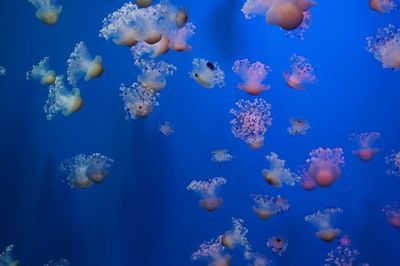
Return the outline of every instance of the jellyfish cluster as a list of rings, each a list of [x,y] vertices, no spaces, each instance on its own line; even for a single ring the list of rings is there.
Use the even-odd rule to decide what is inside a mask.
[[[285,161],[279,158],[277,154],[272,152],[264,158],[270,163],[270,168],[262,170],[262,174],[266,182],[270,185],[277,188],[281,188],[284,184],[288,186],[294,186],[296,182],[300,179],[289,169],[285,167]]]
[[[195,80],[198,84],[206,88],[211,89],[215,87],[215,86],[222,87],[225,85],[225,80],[224,82],[225,76],[224,71],[219,67],[218,63],[209,61],[205,59],[201,58],[195,58],[192,63],[193,67],[190,73],[191,78]]]
[[[393,151],[390,155],[385,158],[386,159],[386,163],[389,167],[388,171],[387,169],[387,174],[400,177],[400,151]]]
[[[289,120],[290,126],[287,130],[288,134],[293,136],[298,135],[305,135],[307,134],[307,130],[311,128],[311,127],[308,121],[304,119],[300,118],[290,118]]]
[[[49,67],[49,57],[44,57],[38,64],[33,66],[31,70],[26,73],[26,79],[29,80],[32,78],[35,79],[40,80],[41,84],[46,85],[51,85],[55,83],[56,79],[56,72]]]
[[[373,148],[372,146],[375,141],[380,137],[380,133],[378,132],[362,132],[364,133],[356,134],[351,134],[350,136],[350,140],[358,141],[359,149],[355,150],[353,150],[353,154],[357,155],[362,161],[371,161],[375,154],[379,152],[379,148]]]
[[[104,181],[104,180],[108,175],[108,170],[112,164],[113,160],[99,153],[94,153],[90,155],[79,154],[72,158],[68,159],[61,163],[60,168],[67,175],[65,179],[71,188],[89,188],[94,184],[98,184]]]
[[[5,76],[7,71],[6,72],[6,68],[2,66],[0,66],[0,76]]]
[[[316,82],[316,78],[314,68],[313,66],[307,58],[295,54],[290,58],[291,64],[291,71],[283,73],[284,78],[288,87],[298,90],[305,90],[305,84],[312,84]]]
[[[211,152],[211,161],[215,162],[221,165],[225,163],[230,162],[233,158],[234,156],[229,153],[227,149],[222,149],[218,150],[215,150]]]
[[[283,213],[289,210],[289,204],[287,200],[280,196],[274,197],[276,198],[266,195],[258,194],[254,194],[252,195],[251,195],[254,201],[254,204],[252,208],[254,213],[255,213],[260,220],[266,220],[278,213]]]
[[[399,202],[395,202],[393,203],[385,206],[382,210],[386,216],[387,220],[389,224],[396,228],[400,228],[400,204]]]
[[[64,259],[60,259],[56,261],[50,261],[43,266],[70,266],[70,264],[68,260]]]
[[[331,242],[337,238],[341,233],[340,229],[334,227],[334,219],[337,214],[342,214],[343,210],[337,207],[329,207],[323,210],[319,210],[315,213],[304,217],[305,221],[315,226],[318,230],[316,233],[316,237],[326,242]]]
[[[159,130],[162,135],[166,136],[170,136],[174,131],[173,125],[168,121],[165,121],[164,123],[160,125]]]
[[[271,105],[267,103],[264,99],[260,98],[259,99],[249,100],[239,100],[236,104],[237,109],[232,109],[228,112],[234,116],[234,118],[231,122],[232,130],[234,137],[239,138],[246,142],[252,149],[260,149],[264,144],[264,136],[267,131],[268,127],[272,125],[271,110]]]
[[[394,0],[369,0],[368,5],[369,3],[369,7],[373,10],[383,14],[384,13],[389,13],[397,8],[397,5]]]
[[[36,9],[36,18],[42,22],[47,25],[52,25],[56,24],[58,20],[62,10],[62,6],[61,5],[57,5],[55,0],[28,0]]]
[[[19,265],[19,261],[14,258],[14,245],[10,245],[5,248],[5,249],[0,255],[0,265],[5,266],[17,266]]]
[[[269,89],[271,86],[266,84],[262,84],[262,83],[271,70],[271,67],[267,66],[262,63],[258,61],[251,63],[248,59],[239,60],[235,61],[232,69],[234,73],[238,75],[242,79],[243,83],[239,83],[237,87],[251,95],[255,96],[258,95],[264,91]]]
[[[267,247],[271,249],[273,253],[277,254],[280,256],[285,252],[288,246],[288,241],[286,237],[280,236],[274,236],[270,238],[269,238],[267,242]]]
[[[202,198],[198,203],[200,207],[208,211],[214,211],[222,205],[223,201],[223,197],[218,197],[218,193],[221,186],[225,184],[228,181],[222,177],[215,177],[215,178],[204,180],[194,180],[187,186],[187,190],[194,191],[198,193]]]

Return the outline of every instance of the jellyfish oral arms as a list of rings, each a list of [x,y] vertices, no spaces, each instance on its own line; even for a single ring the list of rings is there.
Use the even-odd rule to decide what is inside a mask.
[[[31,70],[26,73],[26,79],[29,80],[32,78],[39,80],[40,80],[41,84],[46,85],[51,85],[55,83],[56,79],[56,75],[55,71],[49,68],[49,57],[44,57],[38,64],[33,66]]]
[[[291,72],[284,72],[283,75],[288,87],[298,90],[304,90],[306,84],[312,84],[316,82],[316,77],[314,73],[314,68],[308,59],[305,58],[305,57],[294,54],[290,59],[291,63]]]
[[[49,25],[53,25],[57,23],[60,14],[62,10],[62,6],[58,5],[55,4],[55,0],[27,0],[37,9],[36,14],[37,19],[43,22],[44,24]]]
[[[176,29],[175,29],[168,33],[168,36],[167,34],[169,40],[168,47],[173,50],[177,52],[184,52],[189,51],[193,48],[188,44],[188,39],[192,37],[194,35],[196,27],[195,27],[193,23],[188,23],[183,26],[183,27]]]
[[[389,13],[393,10],[396,9],[397,6],[394,0],[369,0],[368,4],[371,9],[380,13]]]
[[[295,174],[290,171],[290,169],[285,168],[285,161],[281,159],[279,159],[278,155],[275,153],[271,152],[271,154],[266,156],[266,160],[270,163],[270,168],[268,169],[264,169],[262,170],[262,174],[265,180],[268,184],[277,188],[278,188],[282,187],[283,183],[289,186],[294,186],[298,178]]]
[[[287,238],[280,236],[274,236],[270,238],[269,238],[267,242],[267,247],[271,249],[273,253],[275,253],[279,255],[280,256],[285,252],[288,246],[288,242]]]
[[[388,223],[394,227],[395,228],[400,229],[400,203],[396,202],[395,203],[388,205],[387,205],[381,210],[385,213]]]
[[[238,88],[245,91],[249,94],[254,96],[258,95],[262,92],[269,89],[270,85],[261,84],[271,70],[271,68],[265,65],[258,61],[254,62],[255,63],[250,63],[248,59],[244,59],[242,60],[237,60],[234,64],[233,69],[232,67],[233,72],[240,76],[244,83],[238,83]]]
[[[211,179],[199,181],[200,180],[194,180],[188,185],[187,190],[194,191],[198,193],[202,198],[199,202],[199,205],[201,208],[210,212],[214,211],[222,205],[223,201],[222,197],[218,197],[218,193],[221,186],[227,182],[225,178],[221,177],[216,177]]]
[[[162,135],[166,136],[170,136],[174,131],[173,125],[168,121],[164,122],[164,123],[160,125],[159,130]]]
[[[379,148],[373,148],[372,146],[376,139],[380,138],[380,133],[376,132],[363,132],[365,133],[355,134],[351,134],[349,138],[352,140],[357,141],[359,146],[359,149],[353,151],[352,153],[356,155],[363,161],[371,161],[375,154],[379,152]]]
[[[201,259],[210,261],[209,262],[208,266],[229,266],[231,263],[231,257],[229,254],[225,253],[225,249],[221,243],[221,240],[222,236],[218,236],[218,237],[202,243],[195,252],[193,252],[191,256],[191,260],[194,261],[201,260]]]
[[[235,249],[235,248],[240,246],[243,250],[243,254],[245,259],[250,259],[252,255],[251,249],[251,245],[248,239],[247,238],[248,230],[245,225],[243,220],[238,218],[232,218],[232,229],[230,230],[225,232],[221,238],[221,242],[223,246],[229,249]]]
[[[260,220],[266,220],[278,213],[282,213],[287,211],[289,210],[289,206],[288,201],[280,196],[277,196],[276,198],[265,195],[258,194],[254,194],[253,196],[252,194],[253,201],[254,199],[253,211],[257,216]]]
[[[322,211],[320,210],[313,214],[308,216],[304,217],[305,221],[310,223],[315,226],[319,230],[316,232],[316,236],[325,242],[332,242],[335,238],[341,234],[341,230],[337,228],[334,228],[333,221],[334,217],[338,214],[342,213],[344,211],[341,209],[336,207],[327,208]]]
[[[305,135],[307,134],[307,130],[311,128],[311,127],[308,121],[304,119],[300,118],[290,118],[289,121],[290,125],[291,125],[287,130],[289,134],[290,135],[294,136],[295,135]]]
[[[210,89],[214,88],[216,86],[223,87],[225,84],[224,80],[225,76],[224,72],[219,67],[218,63],[209,61],[204,59],[196,58],[192,61],[193,68],[190,74],[191,78],[195,80],[199,84],[204,87]]]

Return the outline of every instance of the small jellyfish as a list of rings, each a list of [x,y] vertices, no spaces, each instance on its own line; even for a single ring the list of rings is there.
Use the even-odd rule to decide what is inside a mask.
[[[120,89],[120,95],[123,101],[125,110],[127,115],[126,114],[126,119],[132,118],[130,119],[144,118],[148,117],[152,112],[155,106],[158,106],[157,98],[159,95],[158,93],[154,93],[153,91],[143,87],[143,86],[138,83],[134,83],[129,87],[127,87],[123,84],[121,84]]]
[[[336,148],[332,149],[328,148],[318,148],[310,152],[310,158],[306,161],[308,166],[307,171],[308,175],[313,179],[318,186],[325,188],[330,186],[340,177],[342,172],[340,166],[344,164],[343,152],[342,148]]]
[[[211,152],[211,161],[218,163],[221,166],[226,163],[231,161],[232,160],[234,156],[229,153],[227,149],[219,149],[221,150],[216,150]]]
[[[360,251],[356,250],[350,248],[350,243],[343,243],[345,244],[339,243],[339,245],[335,249],[329,252],[326,256],[324,266],[354,266],[358,265],[359,266],[369,266],[369,264],[367,263],[361,263],[357,260],[360,255]]]
[[[358,142],[359,148],[360,149],[354,150],[351,152],[356,155],[363,161],[370,161],[373,157],[373,156],[380,151],[378,150],[380,149],[371,147],[375,140],[379,138],[381,133],[377,132],[363,132],[365,133],[355,134],[351,134],[349,138],[351,139],[349,140],[355,140]]]
[[[61,163],[60,169],[67,174],[66,180],[71,188],[88,188],[95,183],[101,183],[105,178],[108,174],[108,170],[112,163],[113,163],[113,159],[107,157],[98,153],[93,153],[95,154],[89,155],[80,154],[70,159],[68,159]]]
[[[228,181],[222,177],[216,177],[211,179],[201,181],[199,180],[194,180],[187,186],[187,190],[195,191],[203,198],[198,202],[200,207],[210,212],[214,211],[222,205],[223,201],[222,197],[218,197],[218,193],[221,186],[225,184]]]
[[[213,63],[204,59],[196,58],[192,61],[193,67],[192,72],[190,72],[191,77],[199,84],[204,87],[210,89],[217,85],[217,86],[222,87],[225,85],[224,79],[225,75],[223,71],[216,62]]]
[[[266,160],[270,163],[270,169],[262,169],[262,174],[266,182],[272,186],[277,188],[281,188],[283,184],[290,186],[294,186],[298,178],[290,169],[285,168],[285,161],[279,158],[277,154],[271,151],[271,154],[266,156]]]
[[[255,195],[251,195],[254,201],[254,204],[252,208],[254,213],[255,213],[260,220],[266,220],[270,218],[272,216],[278,213],[282,213],[287,211],[289,210],[289,206],[288,201],[280,196],[277,196],[276,198],[265,195],[257,194],[253,194]]]
[[[237,247],[237,246],[241,246],[243,248],[244,256],[245,259],[251,259],[252,255],[251,249],[252,251],[251,245],[247,238],[248,230],[245,225],[243,220],[238,218],[232,218],[232,229],[224,233],[221,239],[221,242],[223,246],[229,249],[233,249]]]
[[[136,5],[141,8],[145,8],[150,6],[152,4],[152,0],[136,0]]]
[[[78,42],[74,50],[71,54],[67,62],[68,64],[67,75],[68,73],[68,80],[71,85],[75,86],[78,80],[83,76],[86,81],[90,80],[94,78],[98,78],[102,75],[103,71],[102,59],[101,56],[97,55],[94,60],[89,53],[87,48],[84,42]]]
[[[142,59],[135,60],[135,64],[141,71],[137,78],[137,82],[138,81],[142,87],[149,89],[155,92],[158,92],[166,86],[166,77],[173,75],[177,68],[173,65],[167,63],[163,61],[146,60]]]
[[[396,29],[393,24],[389,24],[386,28],[382,28],[378,29],[376,36],[367,37],[367,45],[366,49],[373,54],[376,59],[381,62],[384,68],[390,68],[394,70],[400,70],[400,29]]]
[[[270,238],[269,238],[267,242],[267,247],[271,249],[273,253],[277,254],[280,256],[285,252],[288,246],[288,242],[287,238],[280,236],[274,236]]]
[[[191,260],[196,261],[202,259],[207,259],[209,262],[208,266],[229,266],[231,263],[231,256],[225,252],[225,247],[222,246],[221,242],[222,236],[218,236],[218,237],[202,243],[196,251],[192,253],[191,258]]]
[[[312,16],[310,11],[307,11],[303,12],[303,21],[299,27],[294,30],[292,30],[286,31],[285,35],[290,38],[297,38],[301,40],[304,40],[304,35],[306,31],[310,28],[312,20]]]
[[[240,100],[236,103],[237,109],[232,109],[228,112],[233,115],[234,119],[230,121],[232,128],[232,132],[235,138],[239,138],[246,142],[252,149],[259,149],[263,146],[264,142],[264,136],[267,131],[268,127],[272,125],[271,111],[271,105],[267,103],[264,99],[259,98],[252,101],[246,100]]]
[[[331,207],[321,211],[319,210],[315,213],[311,215],[305,216],[305,221],[310,223],[316,227],[320,230],[316,232],[316,237],[317,237],[326,242],[332,242],[336,237],[340,235],[341,230],[337,228],[333,228],[333,218],[338,214],[343,212],[343,210],[339,208],[335,207]]]
[[[27,0],[37,9],[36,14],[37,19],[48,25],[54,25],[58,20],[60,14],[62,10],[62,6],[58,5],[55,4],[56,0]]]
[[[19,265],[19,261],[14,259],[14,245],[10,245],[6,247],[6,248],[0,255],[0,266],[17,266]]]
[[[390,225],[391,225],[396,228],[400,228],[400,203],[396,202],[390,205],[386,205],[382,210],[385,214]]]
[[[298,90],[303,90],[305,89],[304,85],[308,84],[312,84],[317,81],[316,77],[314,73],[314,68],[308,59],[305,58],[305,57],[294,54],[290,59],[291,63],[291,72],[284,72],[283,75],[288,87]]]
[[[290,135],[294,136],[295,135],[305,135],[307,134],[307,130],[311,128],[311,127],[308,121],[304,119],[300,118],[290,118],[289,121],[290,125],[291,125],[287,130],[289,134]]]
[[[195,30],[196,28],[193,23],[188,23],[183,26],[183,27],[176,29],[173,30],[168,33],[169,44],[169,48],[177,52],[181,52],[190,51],[192,47],[187,43],[188,39],[189,39],[195,34]]]
[[[255,96],[270,88],[270,85],[266,85],[262,83],[271,70],[271,67],[267,66],[262,63],[258,61],[254,62],[255,63],[250,63],[248,59],[239,60],[235,61],[232,69],[234,73],[240,76],[244,83],[239,83],[238,88],[245,91],[249,94]]]
[[[369,0],[369,7],[373,10],[383,14],[384,13],[389,13],[393,10],[397,8],[397,6],[394,0]]]
[[[299,172],[300,178],[299,182],[300,184],[305,190],[310,191],[314,190],[314,189],[317,185],[313,178],[309,175],[307,170],[305,166],[301,166]]]
[[[80,95],[80,90],[77,88],[73,88],[70,92],[65,86],[63,80],[63,76],[57,76],[54,84],[50,86],[49,91],[49,95],[46,104],[44,108],[48,120],[52,120],[57,113],[62,112],[63,116],[68,116],[73,113],[80,111],[83,105],[83,101]]]
[[[259,254],[252,254],[251,262],[252,263],[247,265],[250,266],[271,266],[273,265],[272,261],[267,258],[266,256]]]
[[[159,130],[164,136],[170,136],[174,131],[173,125],[168,121],[165,121],[164,123],[160,125]]]
[[[6,68],[2,66],[0,66],[0,76],[5,76],[7,71],[6,72]]]
[[[338,244],[341,246],[350,246],[351,244],[351,240],[348,235],[343,235],[345,236],[341,236],[338,240]]]
[[[387,171],[388,174],[390,175],[399,176],[400,178],[400,152],[392,151],[392,154],[391,154],[385,158],[386,162],[386,164],[390,167]]]
[[[33,66],[31,70],[26,73],[26,79],[29,80],[32,78],[39,80],[40,80],[41,84],[46,85],[50,85],[54,84],[56,79],[56,75],[55,71],[49,68],[49,57],[44,57],[38,64]]]
[[[53,261],[50,261],[43,266],[70,266],[70,264],[68,260],[64,259],[60,259],[56,261],[51,260]]]

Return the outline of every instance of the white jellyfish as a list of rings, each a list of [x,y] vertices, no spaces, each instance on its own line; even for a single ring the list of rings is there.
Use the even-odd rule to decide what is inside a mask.
[[[322,211],[318,210],[315,214],[309,215],[304,218],[306,222],[308,222],[318,228],[315,236],[326,242],[332,242],[335,238],[341,234],[341,230],[337,228],[334,228],[333,222],[333,218],[338,214],[343,212],[343,210],[339,208],[335,207],[329,207]]]
[[[87,81],[101,76],[103,72],[102,58],[98,54],[94,60],[89,53],[87,48],[84,42],[78,42],[74,50],[71,54],[67,62],[68,64],[67,75],[68,73],[68,80],[71,85],[75,86],[78,80],[83,77]]]
[[[37,9],[36,14],[37,19],[48,25],[52,25],[56,23],[62,10],[62,6],[58,5],[55,4],[56,0],[27,0]]]
[[[221,150],[216,150],[211,152],[212,155],[211,158],[212,161],[217,163],[221,165],[225,163],[230,162],[233,158],[234,156],[229,153],[227,149],[219,149]]]
[[[195,58],[192,63],[193,67],[192,71],[190,74],[193,79],[199,84],[206,88],[210,89],[217,85],[217,86],[222,87],[225,85],[224,79],[225,75],[223,71],[216,62],[213,63],[205,59]]]
[[[6,68],[2,66],[0,66],[0,76],[5,76],[7,71],[6,72]]]
[[[147,60],[141,59],[135,60],[135,64],[141,71],[137,78],[137,80],[143,87],[151,90],[157,92],[164,88],[166,85],[166,77],[174,74],[177,69],[174,65],[166,63],[167,62],[161,61]]]
[[[307,134],[307,130],[311,128],[311,127],[308,121],[304,119],[298,118],[290,118],[289,120],[290,126],[287,130],[289,134],[290,135],[294,136],[295,135],[305,135]]]
[[[184,25],[186,26],[180,27],[182,28],[175,29],[168,33],[168,37],[169,41],[168,45],[170,49],[171,49],[178,52],[190,51],[191,50],[191,46],[187,43],[187,40],[193,36],[196,28],[193,23],[188,23]]]
[[[277,154],[273,152],[271,152],[271,154],[266,156],[267,161],[269,161],[270,165],[270,169],[264,169],[262,170],[262,174],[266,182],[271,185],[278,188],[282,187],[283,183],[289,186],[294,186],[295,184],[299,179],[299,177],[294,174],[290,169],[285,168],[285,163],[287,163],[283,160],[279,159]]]
[[[291,64],[291,71],[289,72],[284,71],[283,75],[288,87],[298,90],[304,90],[306,84],[314,84],[317,80],[314,71],[314,67],[307,58],[295,54],[290,58]]]
[[[223,197],[218,197],[218,193],[221,186],[225,184],[228,181],[222,177],[216,177],[206,180],[194,180],[187,186],[187,190],[194,191],[198,193],[202,198],[198,203],[200,207],[208,211],[214,211],[222,205],[223,201]]]
[[[164,123],[159,126],[159,131],[165,136],[170,136],[174,131],[173,125],[168,121],[165,121]]]
[[[65,86],[63,80],[63,76],[57,76],[54,84],[50,86],[48,99],[44,108],[48,120],[52,120],[57,113],[62,112],[63,116],[67,116],[75,112],[77,112],[83,107],[83,103],[82,99],[80,95],[80,90],[77,88],[73,88],[70,92]]]
[[[19,265],[19,261],[14,259],[14,245],[10,245],[6,247],[6,248],[0,255],[0,266],[17,266]]]
[[[38,64],[33,66],[31,70],[26,73],[26,79],[29,80],[32,78],[39,80],[40,80],[41,84],[45,85],[49,85],[54,84],[54,83],[56,79],[56,75],[55,71],[49,68],[49,57],[44,57]]]
[[[262,63],[258,61],[251,63],[248,59],[239,60],[235,61],[233,68],[232,67],[233,72],[240,76],[244,83],[239,83],[238,88],[245,91],[249,94],[254,96],[259,94],[264,91],[269,89],[271,85],[262,84],[263,80],[264,80],[271,70],[271,67],[267,66]]]

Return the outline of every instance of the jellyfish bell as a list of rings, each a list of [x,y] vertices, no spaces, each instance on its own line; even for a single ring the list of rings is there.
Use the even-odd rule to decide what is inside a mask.
[[[246,83],[242,83],[238,84],[238,88],[242,90],[247,92],[249,95],[256,96],[263,92],[264,91],[268,90],[270,87],[259,83],[260,82],[248,82]]]
[[[136,5],[140,8],[144,8],[148,7],[152,4],[152,0],[136,0]]]
[[[368,161],[372,160],[374,156],[379,150],[375,148],[363,148],[365,149],[361,149],[354,151],[353,150],[353,154],[359,155],[357,156],[363,161]]]
[[[264,178],[264,179],[268,184],[278,188],[282,187],[282,183],[279,177],[271,174],[269,170],[265,169],[262,170],[262,174]]]
[[[156,30],[151,30],[147,32],[146,33],[143,40],[148,44],[152,45],[158,43],[162,38],[162,33]]]
[[[184,27],[188,21],[188,15],[187,11],[183,8],[180,8],[177,12],[175,16],[175,22],[177,27],[180,28]]]
[[[317,3],[312,0],[297,0],[297,6],[304,12],[308,10],[312,7],[316,5],[316,4]]]
[[[221,238],[221,244],[225,247],[229,249],[233,249],[235,247],[236,243],[234,235],[231,231],[226,231]]]
[[[381,4],[381,0],[369,0],[369,7],[373,10],[378,12],[383,13],[383,10]]]
[[[93,185],[93,181],[86,175],[86,167],[79,167],[73,171],[75,172],[73,178],[69,179],[68,181],[71,186],[77,188],[87,188]]]
[[[60,98],[60,102],[61,100],[63,103],[63,112],[62,112],[64,116],[68,116],[73,113],[80,111],[83,105],[83,101],[80,95],[80,91],[78,88],[74,88],[71,92],[71,95]]]
[[[169,43],[169,48],[177,52],[184,52],[189,51],[193,48],[191,46],[184,42],[172,42],[174,43]]]
[[[297,77],[293,75],[288,75],[290,74],[286,72],[285,71],[283,75],[288,87],[292,88],[293,89],[299,90],[303,90],[305,89],[301,82]]]
[[[264,208],[261,208],[253,207],[253,211],[261,221],[262,219],[263,221],[268,219],[276,213],[274,213]]]
[[[46,6],[43,6],[36,11],[36,15],[37,19],[38,19],[47,25],[53,25],[57,23],[59,16],[62,10],[62,7],[60,6],[55,6],[49,5],[51,6],[44,5]]]
[[[102,75],[103,71],[102,59],[101,56],[96,56],[94,60],[91,62],[89,67],[84,78],[87,82],[88,81],[92,79],[100,77]]]
[[[266,14],[266,22],[273,25],[277,25],[286,30],[293,30],[297,28],[302,24],[304,17],[303,11],[296,4],[287,2],[288,3],[280,3],[273,4]]]
[[[46,73],[41,79],[41,84],[46,85],[51,85],[55,83],[56,79],[56,75],[55,71],[51,70],[47,72]]]
[[[261,149],[264,145],[264,137],[260,136],[261,137],[254,137],[250,138],[246,141],[248,145],[249,145],[251,149],[256,150]]]
[[[214,211],[220,207],[223,203],[223,199],[221,197],[217,197],[215,198],[208,198],[199,200],[199,206],[204,209],[210,212]]]
[[[140,74],[137,78],[138,81],[142,87],[153,91],[154,92],[158,92],[166,86],[166,80],[159,81],[155,80],[150,80]]]
[[[316,236],[325,242],[331,242],[336,239],[336,237],[340,235],[341,231],[340,229],[324,229],[326,230],[321,230],[317,232],[316,231]]]
[[[308,174],[312,177],[317,185],[324,188],[331,186],[336,179],[341,175],[341,170],[338,165],[336,165],[328,161],[319,161],[311,164],[308,170]]]
[[[137,101],[139,102],[135,102],[128,107],[130,110],[134,115],[135,116],[139,118],[145,118],[149,116],[153,110],[153,105],[150,104],[143,101]]]
[[[101,183],[105,178],[108,174],[108,172],[104,169],[96,167],[89,167],[86,171],[86,175],[93,181],[96,183]]]
[[[388,217],[388,220],[389,224],[396,228],[400,228],[400,217],[398,216],[390,216],[392,217]]]
[[[116,38],[113,39],[113,42],[118,45],[131,47],[136,45],[138,42],[138,35],[136,31],[131,28],[128,28],[130,29],[123,30],[120,35]]]
[[[231,259],[230,255],[225,255],[227,256],[215,258],[210,264],[210,266],[230,266],[231,264]]]
[[[152,51],[150,57],[155,58],[159,56],[168,52],[169,50],[169,39],[163,35],[160,41],[152,45],[151,44]]]
[[[309,179],[304,179],[300,181],[301,186],[305,189],[305,190],[310,191],[314,190],[316,186],[316,184],[312,178],[307,178]]]

